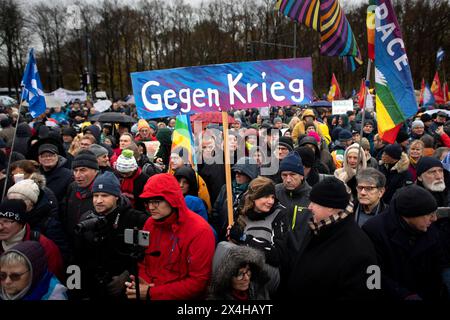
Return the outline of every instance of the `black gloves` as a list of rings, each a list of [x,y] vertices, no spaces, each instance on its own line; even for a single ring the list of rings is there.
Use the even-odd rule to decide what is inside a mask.
[[[231,227],[229,235],[230,239],[239,244],[240,244],[244,243],[246,236],[244,233],[243,229],[237,224],[236,223]]]
[[[125,288],[125,282],[130,280],[129,279],[129,272],[126,270],[117,276],[113,276],[112,280],[107,286],[107,291],[110,296],[114,296],[117,297],[121,295],[124,292]]]

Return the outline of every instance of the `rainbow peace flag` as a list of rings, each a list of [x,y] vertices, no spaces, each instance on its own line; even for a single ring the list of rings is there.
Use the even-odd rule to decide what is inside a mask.
[[[320,51],[322,55],[331,56],[337,56],[345,58],[344,63],[353,71],[360,65],[362,65],[362,60],[360,52],[350,25],[340,5],[338,0],[277,0],[275,7],[278,10],[284,15],[307,26],[319,32],[321,36],[321,40]]]
[[[395,128],[417,112],[417,105],[411,73],[399,25],[390,0],[375,0],[376,4],[379,10],[380,14],[376,14],[375,55],[375,74],[376,104],[378,131],[383,140],[393,143],[395,139],[395,135],[389,135],[389,140],[384,137],[385,133]]]
[[[196,165],[196,161],[194,149],[194,142],[190,120],[188,114],[182,114],[176,116],[176,122],[174,130],[172,137],[172,144],[171,151],[175,150],[178,147],[182,147],[188,151],[188,160],[192,167],[195,171],[197,169]]]

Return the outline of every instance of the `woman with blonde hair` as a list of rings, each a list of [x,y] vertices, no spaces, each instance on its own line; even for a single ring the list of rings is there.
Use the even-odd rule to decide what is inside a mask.
[[[422,140],[415,140],[410,143],[410,144],[408,152],[408,155],[410,162],[408,169],[408,171],[410,174],[413,182],[417,181],[417,174],[416,167],[418,162],[423,155],[424,151],[425,145]]]
[[[68,153],[74,157],[77,154],[81,147],[81,139],[83,136],[83,134],[79,134],[77,135],[76,135],[71,144],[68,150]]]

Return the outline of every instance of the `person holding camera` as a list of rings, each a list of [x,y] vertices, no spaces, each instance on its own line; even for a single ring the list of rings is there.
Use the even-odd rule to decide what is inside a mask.
[[[129,299],[136,299],[136,288],[139,288],[140,299],[153,300],[183,300],[200,299],[205,297],[212,270],[212,263],[215,247],[215,239],[212,231],[205,219],[188,209],[178,182],[174,176],[166,173],[154,175],[148,180],[140,197],[145,201],[146,209],[151,215],[142,230],[150,232],[150,243],[145,252],[144,260],[139,265],[139,274],[130,276],[131,280],[126,282],[127,289],[126,293]],[[139,286],[135,283],[136,276],[139,276]]]
[[[75,252],[76,260],[83,272],[81,297],[92,299],[125,299],[125,283],[128,279],[130,270],[134,273],[136,253],[131,245],[125,244],[124,239],[125,229],[142,229],[148,217],[145,213],[132,209],[129,203],[121,196],[120,183],[116,176],[109,171],[97,177],[92,186],[94,210],[88,211],[81,216],[80,221],[75,228],[76,238],[76,248]]]

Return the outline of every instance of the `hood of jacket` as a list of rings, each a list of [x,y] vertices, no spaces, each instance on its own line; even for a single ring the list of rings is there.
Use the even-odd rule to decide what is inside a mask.
[[[213,295],[221,297],[229,295],[232,290],[231,283],[232,277],[236,275],[239,269],[249,264],[252,271],[251,282],[257,282],[264,285],[268,280],[268,276],[263,269],[265,258],[260,252],[253,248],[244,246],[239,246],[229,243],[223,250],[219,250],[215,253],[218,255],[214,257],[213,271],[213,275],[210,286],[210,291]]]
[[[189,185],[189,189],[188,194],[194,196],[198,196],[198,184],[196,175],[195,171],[192,168],[185,166],[179,168],[175,171],[174,175],[177,179],[177,180],[182,177],[183,177],[188,181]]]
[[[320,159],[320,150],[317,142],[315,138],[311,136],[304,136],[299,142],[298,147],[305,146],[306,144],[310,144],[314,146],[315,150],[315,152],[316,160]]]
[[[410,161],[408,155],[404,152],[402,152],[401,159],[389,170],[391,171],[395,171],[395,170],[399,173],[403,172],[408,170],[410,163]],[[384,165],[384,163],[381,159],[379,162],[380,165]]]
[[[21,122],[23,123],[18,124],[17,128],[17,132],[16,136],[19,137],[24,138],[33,136],[32,135],[32,131],[30,127],[26,122]]]
[[[251,163],[251,159],[247,157],[246,157],[239,159],[236,164],[232,167],[232,169],[235,173],[237,171],[241,172],[247,176],[252,180],[256,178],[259,174],[259,169],[257,164],[253,164]]]
[[[44,276],[48,273],[48,267],[47,256],[44,249],[40,243],[36,241],[24,241],[19,243],[6,252],[14,252],[24,257],[27,262],[29,268],[32,276],[31,283],[23,291],[16,295],[14,300],[18,300],[25,296],[28,293],[33,291],[39,283]],[[4,294],[3,289],[0,294],[3,296]]]
[[[306,109],[303,113],[301,117],[302,122],[303,121],[305,117],[310,116],[312,116],[314,119],[315,121],[316,117],[314,111],[310,109]]]
[[[180,212],[178,213],[185,212],[188,210],[180,187],[178,182],[174,176],[168,173],[154,175],[147,180],[140,198],[146,198],[161,197],[165,199],[173,208],[177,208]]]
[[[44,188],[46,185],[46,180],[45,176],[38,172],[34,172],[36,173],[31,174],[29,178],[30,179],[32,180],[37,184],[40,189]],[[41,191],[42,193],[42,190]]]

